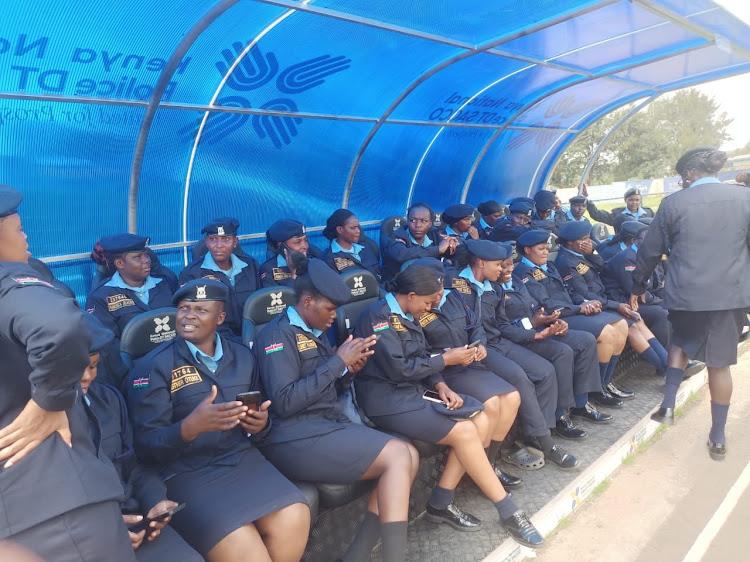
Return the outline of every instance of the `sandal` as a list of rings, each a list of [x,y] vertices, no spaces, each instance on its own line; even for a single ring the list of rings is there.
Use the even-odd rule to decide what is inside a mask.
[[[503,453],[501,457],[502,461],[521,469],[530,471],[540,469],[545,466],[544,456],[535,455],[526,448],[522,447],[510,453]]]

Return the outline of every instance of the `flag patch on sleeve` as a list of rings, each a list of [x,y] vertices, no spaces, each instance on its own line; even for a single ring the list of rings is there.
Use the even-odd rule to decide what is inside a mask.
[[[387,322],[379,322],[381,323],[373,324],[372,326],[373,332],[376,333],[384,331],[388,329],[389,329],[389,323]]]
[[[274,343],[264,348],[265,355],[269,355],[274,353],[279,352],[284,350],[284,344],[282,343]]]

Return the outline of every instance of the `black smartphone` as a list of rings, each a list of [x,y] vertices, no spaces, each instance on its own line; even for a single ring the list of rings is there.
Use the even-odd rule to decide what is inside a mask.
[[[481,344],[481,340],[476,340],[468,345],[467,348],[473,348],[477,347]]]
[[[437,392],[429,390],[425,390],[423,394],[423,399],[429,401],[444,404],[443,400],[442,400]]]
[[[138,533],[143,530],[148,528],[153,520],[154,521],[161,522],[172,516],[186,507],[186,503],[183,502],[171,509],[153,518],[144,517],[141,521],[128,527],[128,530],[134,533]]]
[[[237,394],[235,399],[241,402],[250,409],[258,412],[263,401],[263,397],[261,391],[250,391]]]

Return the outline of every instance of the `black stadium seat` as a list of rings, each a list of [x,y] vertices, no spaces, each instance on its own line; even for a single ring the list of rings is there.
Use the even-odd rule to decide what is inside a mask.
[[[120,350],[125,366],[132,367],[133,361],[142,357],[162,343],[169,341],[176,336],[175,325],[176,309],[172,307],[164,307],[138,314],[127,323],[120,339]]]
[[[397,215],[395,216],[391,216],[384,219],[381,224],[380,233],[380,247],[381,255],[384,255],[387,242],[389,242],[393,237],[393,233],[397,230],[406,225],[406,218],[402,216]]]
[[[591,238],[597,242],[601,242],[609,238],[609,232],[607,226],[601,223],[593,223],[591,230]]]
[[[354,324],[363,310],[373,302],[379,298],[380,287],[376,278],[370,271],[362,269],[350,269],[341,274],[342,279],[350,289],[351,299],[348,303],[337,308],[334,326],[336,343],[342,343],[353,330]]]
[[[252,293],[245,302],[243,310],[242,329],[242,342],[247,346],[252,348],[255,337],[259,330],[279,314],[285,311],[288,306],[294,303],[295,295],[293,288],[285,286],[275,286],[260,289]]]

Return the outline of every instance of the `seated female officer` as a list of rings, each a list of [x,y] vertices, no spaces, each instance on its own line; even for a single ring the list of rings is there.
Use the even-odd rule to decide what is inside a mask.
[[[488,238],[489,235],[497,221],[501,219],[504,215],[504,208],[497,201],[489,200],[478,205],[477,209],[481,215],[477,226],[479,232],[480,238]]]
[[[175,293],[174,302],[177,306],[176,338],[162,345],[139,361],[130,378],[128,399],[135,430],[135,446],[140,458],[159,467],[170,499],[187,505],[172,520],[175,529],[210,562],[232,561],[246,558],[250,552],[260,560],[298,561],[304,552],[310,523],[310,514],[301,492],[272,466],[253,445],[267,433],[269,401],[263,402],[258,411],[250,410],[234,398],[240,393],[258,389],[259,384],[255,361],[248,348],[216,334],[225,317],[223,306],[228,296],[227,286],[215,280],[200,279],[188,282]]]
[[[522,422],[521,427],[526,442],[542,452],[545,457],[564,469],[575,469],[578,465],[578,460],[552,441],[550,429],[557,427],[555,413],[558,400],[557,376],[554,366],[546,359],[534,352],[502,336],[501,326],[508,323],[500,286],[496,284],[501,276],[503,261],[511,257],[512,250],[509,245],[480,240],[466,242],[470,262],[449,284],[462,298],[465,305],[481,319],[487,339],[487,356],[483,362],[496,374],[517,388],[521,397],[520,417]],[[536,468],[511,457],[510,462],[522,468]]]
[[[141,521],[144,516],[151,519],[176,507],[177,503],[167,499],[166,487],[156,471],[139,463],[133,448],[133,435],[124,399],[118,390],[104,383],[96,382],[100,353],[114,338],[112,332],[108,330],[92,315],[84,315],[85,324],[90,336],[89,353],[89,362],[80,381],[86,409],[94,415],[89,417],[92,434],[99,437],[100,449],[116,468],[125,493],[120,502],[124,523],[130,526]],[[172,527],[167,526],[171,518],[161,521],[152,521],[147,528],[138,532],[128,531],[138,562],[161,562],[165,560],[203,561],[202,557],[186,543]]]
[[[399,272],[403,264],[409,261],[424,257],[444,258],[452,256],[458,245],[458,240],[454,237],[441,237],[433,226],[435,219],[435,213],[430,207],[422,203],[415,203],[407,210],[407,225],[394,232],[391,240],[387,243],[384,255],[383,280],[390,280]]]
[[[596,338],[588,332],[569,329],[567,323],[560,318],[560,311],[547,312],[534,298],[523,283],[514,283],[512,276],[515,266],[512,257],[502,261],[502,273],[500,278],[506,321],[500,324],[501,335],[511,341],[524,346],[551,362],[557,374],[558,394],[555,431],[559,437],[570,439],[581,439],[586,437],[587,433],[573,424],[569,416],[570,407],[584,407],[588,400],[588,392],[600,392],[602,387],[597,363],[596,348]],[[603,413],[602,418],[612,418]]]
[[[633,310],[627,302],[609,298],[599,274],[603,269],[602,259],[595,255],[590,236],[590,228],[584,223],[568,223],[560,229],[559,241],[561,245],[555,264],[574,303],[599,302],[602,308],[616,313],[625,318],[628,324],[628,340],[632,348],[638,353],[640,357],[655,367],[658,373],[663,373],[667,366],[667,352],[647,326],[639,313]],[[603,382],[609,386],[608,391],[618,397],[628,398],[633,396],[632,392],[616,387],[610,380]]]
[[[342,392],[358,374],[371,356],[376,337],[348,338],[335,352],[322,334],[335,320],[337,306],[349,301],[350,290],[336,273],[320,260],[312,259],[301,265],[295,284],[297,302],[276,318],[261,331],[255,343],[263,384],[273,405],[271,411],[273,427],[261,445],[265,456],[288,477],[302,481],[343,484],[364,480],[378,480],[377,488],[371,494],[365,521],[344,560],[369,560],[369,554],[380,536],[383,540],[383,557],[387,562],[405,560],[407,541],[408,504],[411,485],[418,469],[419,457],[415,448],[403,441],[350,420],[346,417],[344,400],[350,400],[349,395]]]
[[[628,302],[633,288],[633,273],[636,267],[637,251],[648,230],[648,225],[638,221],[624,221],[618,236],[620,240],[617,247],[620,251],[605,263],[601,276],[608,297],[620,302]],[[645,291],[641,296],[638,312],[661,345],[666,348],[669,344],[671,329],[666,308],[663,305],[663,300],[651,292],[655,280],[653,274],[647,281]]]
[[[500,444],[506,437],[515,419],[521,400],[519,394],[512,385],[486,369],[481,362],[486,356],[486,338],[481,321],[464,303],[459,295],[449,289],[444,289],[431,311],[416,318],[423,330],[431,354],[442,353],[445,349],[476,346],[476,360],[468,365],[446,367],[442,374],[445,381],[454,391],[474,397],[483,402],[485,414],[489,417],[490,430],[485,443],[488,458],[493,465],[500,481],[506,489],[515,488],[521,485],[521,479],[502,471],[495,463]],[[422,258],[411,263],[409,267],[420,265],[434,270],[442,280],[446,278],[443,263],[435,258]]]
[[[460,510],[453,502],[455,490],[465,472],[496,506],[502,523],[517,541],[531,547],[541,546],[543,540],[525,513],[517,508],[510,496],[506,493],[484,451],[490,431],[489,421],[478,400],[455,393],[446,383],[442,373],[446,367],[472,364],[476,358],[477,348],[451,348],[437,355],[430,355],[423,331],[415,318],[429,312],[443,290],[443,282],[433,270],[423,266],[411,266],[403,270],[386,286],[392,291],[364,311],[357,323],[354,333],[360,337],[379,336],[373,357],[355,378],[358,399],[368,417],[380,427],[415,439],[451,447],[444,470],[427,506],[427,515],[432,521],[445,522],[460,530],[476,530],[480,523],[478,519]],[[426,390],[437,392],[439,402],[425,400]]]
[[[186,267],[180,275],[179,280],[181,285],[192,279],[206,278],[219,280],[227,286],[229,295],[225,310],[226,318],[223,326],[238,337],[241,333],[243,305],[248,296],[260,287],[260,282],[257,262],[251,257],[244,254],[238,256],[235,252],[239,242],[237,235],[239,224],[236,218],[224,217],[213,220],[200,231],[205,235],[206,255],[199,257]]]
[[[152,261],[146,249],[148,238],[130,234],[120,234],[103,238],[97,243],[91,256],[96,263],[104,266],[111,275],[90,291],[85,308],[96,317],[103,325],[114,333],[116,338],[107,351],[107,363],[103,378],[120,388],[128,370],[119,357],[119,339],[127,323],[135,316],[140,313],[162,307],[171,306],[173,290],[166,278],[159,274],[152,275]]]
[[[337,209],[327,220],[323,234],[330,242],[329,248],[324,252],[323,259],[338,272],[342,272],[352,268],[363,268],[369,270],[379,279],[380,275],[380,254],[376,244],[360,243],[362,236],[360,223],[356,215],[347,209]]]
[[[547,230],[557,235],[558,233],[558,224],[555,220],[556,212],[554,209],[556,200],[559,200],[554,192],[547,190],[539,190],[534,196],[535,210],[531,222],[531,227],[537,229],[542,229]]]
[[[310,248],[304,225],[297,221],[289,219],[284,219],[274,222],[266,233],[267,242],[275,254],[260,266],[260,279],[263,287],[279,285],[293,286],[297,273],[298,264],[307,256]]]
[[[517,243],[517,250],[521,258],[513,273],[514,284],[524,284],[534,299],[547,311],[560,311],[560,317],[564,318],[569,328],[589,332],[597,338],[597,351],[602,388],[602,392],[589,392],[589,398],[596,404],[613,407],[621,407],[623,403],[621,399],[610,394],[607,389],[607,383],[614,372],[616,361],[627,343],[627,323],[621,316],[603,310],[600,301],[596,300],[574,304],[559,273],[553,263],[547,261],[549,253],[549,232],[542,230],[531,230],[520,237]],[[603,423],[602,414],[588,404],[571,409],[571,416],[586,419],[595,423]],[[571,223],[563,223],[562,228]]]

